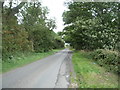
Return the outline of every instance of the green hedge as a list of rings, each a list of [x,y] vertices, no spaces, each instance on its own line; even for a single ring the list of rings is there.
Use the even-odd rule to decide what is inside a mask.
[[[100,49],[98,49],[96,50],[91,53],[90,54],[94,60],[96,60],[99,65],[104,67],[107,68],[108,71],[118,72],[119,74],[119,69],[118,69],[120,62],[120,57],[119,52],[110,50]]]

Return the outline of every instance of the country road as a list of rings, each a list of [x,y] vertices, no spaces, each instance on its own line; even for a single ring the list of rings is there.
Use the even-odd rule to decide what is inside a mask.
[[[69,84],[69,73],[71,70],[70,71],[71,65],[71,57],[72,55],[70,50],[69,49],[65,49],[63,50],[62,50],[58,52],[53,55],[49,56],[45,58],[32,63],[27,65],[23,67],[18,68],[3,74],[2,77],[2,88],[67,88]]]

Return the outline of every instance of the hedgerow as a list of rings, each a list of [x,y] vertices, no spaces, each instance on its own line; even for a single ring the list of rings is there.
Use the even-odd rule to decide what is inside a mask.
[[[120,59],[119,52],[105,49],[98,49],[96,50],[91,53],[90,54],[95,61],[97,61],[97,62],[99,65],[104,67],[107,68],[108,71],[118,72],[119,74],[119,68],[120,60],[119,62]]]

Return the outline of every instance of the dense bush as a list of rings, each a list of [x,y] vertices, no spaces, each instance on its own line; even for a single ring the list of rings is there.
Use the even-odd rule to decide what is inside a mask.
[[[88,50],[103,49],[107,48],[108,49],[113,49],[120,50],[120,44],[118,43],[120,40],[120,30],[118,29],[119,25],[118,13],[119,11],[119,4],[115,2],[111,2],[107,3],[103,2],[102,3],[94,2],[88,3],[90,2],[74,2],[74,1],[67,4],[68,10],[63,13],[63,19],[65,26],[64,30],[63,31],[64,35],[64,39],[66,43],[70,43],[71,46],[77,50]]]
[[[119,73],[118,67],[120,63],[119,59],[120,60],[119,52],[110,50],[100,49],[98,49],[94,51],[91,53],[92,58],[97,61],[99,65],[107,68],[107,70],[117,72]]]
[[[3,15],[2,18],[2,59],[3,61],[7,61],[8,59],[6,58],[12,58],[16,53],[21,51],[21,53],[27,52],[31,52],[33,48],[32,47],[32,42],[28,40],[28,32],[26,32],[23,26],[18,24],[17,21],[17,17],[15,16],[8,15],[5,13],[9,11],[7,10],[1,15]]]
[[[22,2],[18,5],[15,7],[13,6],[13,2],[12,2],[10,3],[9,3],[8,7],[3,5],[2,14],[2,60],[5,61],[11,60],[17,55],[23,54],[25,53],[38,52],[36,53],[42,52],[46,52],[55,48],[56,49],[65,47],[64,46],[64,44],[61,38],[59,39],[58,35],[52,30],[55,29],[55,20],[49,19],[47,17],[48,12],[47,8],[43,7],[45,8],[42,7],[40,2],[34,2],[26,3]],[[18,14],[17,13],[21,14],[19,17],[22,19],[18,18]],[[15,15],[16,13],[17,15],[17,16]],[[12,8],[13,7],[14,7],[14,9]],[[21,9],[20,11],[18,10]],[[17,12],[16,11],[17,9]]]
[[[23,30],[13,29],[12,31],[8,30],[4,30],[2,36],[2,47],[3,45],[2,50],[2,54],[3,52],[2,56],[3,60],[7,60],[4,58],[7,58],[14,55],[16,53],[20,51],[24,53],[25,52],[27,51],[28,52],[32,51],[32,43],[31,42],[27,40],[28,35],[26,34],[28,33]]]

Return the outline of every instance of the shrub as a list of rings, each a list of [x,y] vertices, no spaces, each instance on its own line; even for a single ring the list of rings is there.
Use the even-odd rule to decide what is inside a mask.
[[[12,30],[4,30],[2,34],[2,60],[8,60],[5,58],[8,58],[12,56],[16,53],[21,51],[22,52],[27,52],[25,51],[30,52],[32,51],[32,43],[27,39],[28,37],[28,35],[26,31],[24,30],[14,29]]]
[[[94,60],[96,60],[100,66],[104,66],[105,67],[110,71],[118,72],[119,74],[118,66],[120,62],[119,60],[120,60],[119,52],[105,49],[98,49],[96,50],[91,53],[90,54]]]

